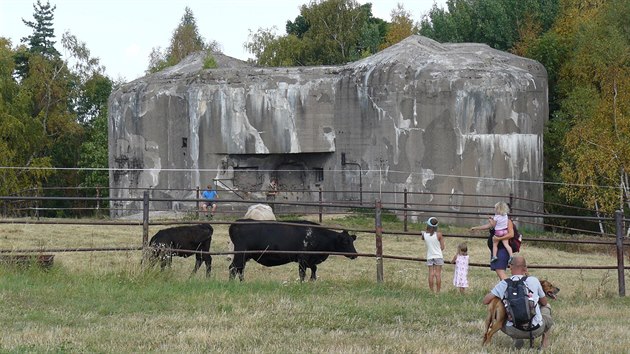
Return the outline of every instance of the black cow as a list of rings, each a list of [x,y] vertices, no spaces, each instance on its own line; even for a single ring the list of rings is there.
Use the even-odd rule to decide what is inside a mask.
[[[150,264],[155,265],[159,259],[162,270],[171,264],[173,256],[188,257],[195,254],[196,260],[195,266],[192,273],[196,273],[204,261],[206,265],[206,276],[210,276],[212,259],[211,255],[207,254],[194,253],[185,251],[200,251],[209,252],[213,232],[213,228],[208,224],[180,226],[164,229],[157,232],[150,240],[149,245],[151,249]],[[171,252],[167,249],[175,249]]]
[[[243,271],[246,263],[249,259],[253,259],[259,264],[270,267],[298,261],[300,281],[304,281],[307,267],[311,269],[311,280],[316,280],[317,265],[328,259],[328,254],[270,253],[264,251],[311,251],[357,253],[353,243],[356,239],[356,235],[349,235],[347,231],[339,232],[327,229],[311,227],[319,224],[307,221],[289,221],[282,223],[263,223],[249,219],[241,219],[229,227],[229,235],[234,245],[235,256],[230,266],[230,280],[238,274],[241,281],[243,280]],[[253,253],[237,253],[241,251],[260,251]],[[287,223],[300,224],[305,226],[289,225]],[[346,257],[353,259],[357,257],[356,255]]]

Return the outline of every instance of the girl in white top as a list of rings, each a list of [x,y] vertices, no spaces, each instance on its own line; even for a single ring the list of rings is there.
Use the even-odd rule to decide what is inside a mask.
[[[460,293],[464,293],[466,288],[468,287],[468,281],[467,277],[469,265],[469,257],[467,253],[467,243],[459,243],[457,253],[453,258],[452,263],[455,264],[455,269],[453,281],[453,285],[459,289]]]
[[[428,281],[430,290],[439,294],[441,287],[441,271],[444,264],[443,254],[442,252],[445,247],[444,240],[441,232],[437,232],[438,222],[437,218],[431,216],[426,223],[427,224],[426,231],[423,231],[421,237],[425,241],[427,248],[427,265],[429,269]]]

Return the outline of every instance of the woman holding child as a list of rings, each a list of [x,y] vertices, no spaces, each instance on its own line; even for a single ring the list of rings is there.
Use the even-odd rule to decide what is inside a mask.
[[[495,217],[488,217],[488,223],[480,226],[471,227],[471,230],[478,230],[495,229],[498,221],[504,222],[503,217],[507,219],[505,226],[507,227],[499,232],[496,232],[492,238],[492,244],[488,243],[491,248],[491,259],[490,266],[491,270],[495,271],[500,280],[507,278],[507,269],[512,257],[512,252],[511,248],[508,250],[505,245],[514,235],[514,229],[512,220],[506,215],[509,211],[509,206],[504,202],[495,203]]]

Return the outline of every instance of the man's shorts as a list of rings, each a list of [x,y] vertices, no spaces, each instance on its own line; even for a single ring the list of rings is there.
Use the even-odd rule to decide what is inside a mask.
[[[442,258],[431,258],[433,259],[428,259],[426,262],[427,266],[443,266],[444,264],[444,259]]]

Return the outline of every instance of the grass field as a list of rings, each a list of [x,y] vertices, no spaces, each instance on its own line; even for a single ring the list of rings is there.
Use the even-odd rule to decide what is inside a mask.
[[[0,352],[157,352],[369,353],[497,353],[512,350],[509,338],[499,332],[488,347],[481,346],[485,309],[480,300],[497,281],[496,275],[486,267],[472,267],[469,274],[471,288],[462,296],[452,285],[453,266],[444,266],[442,293],[437,295],[428,292],[426,265],[419,262],[384,259],[384,284],[376,283],[376,259],[332,257],[318,267],[318,282],[299,283],[296,263],[269,269],[250,261],[245,269],[245,282],[228,281],[228,263],[224,256],[214,256],[212,276],[207,280],[202,271],[190,278],[194,260],[175,258],[171,271],[145,270],[140,266],[140,251],[126,252],[78,252],[56,253],[53,270],[0,266]],[[552,302],[554,320],[549,353],[630,353],[630,299],[618,297],[617,274],[614,270],[559,270],[535,269],[530,272],[561,287],[559,299]],[[0,249],[85,247],[140,246],[142,232],[141,226],[91,226],[67,225],[0,224]],[[615,265],[615,256],[606,250],[588,249],[558,250],[546,244],[543,249],[526,243],[522,252],[530,264],[583,265]],[[418,237],[384,235],[384,254],[424,258],[425,244]],[[471,262],[486,263],[489,255],[483,239],[468,239]],[[216,225],[211,251],[227,251],[227,225]],[[375,253],[374,234],[359,234],[355,246],[360,253]],[[359,228],[373,228],[373,221],[348,218],[324,222]],[[461,238],[446,237],[445,259],[450,261]],[[467,232],[446,227],[442,231],[447,235]],[[385,231],[401,227],[396,222],[384,223]],[[162,227],[153,226],[150,235]]]

